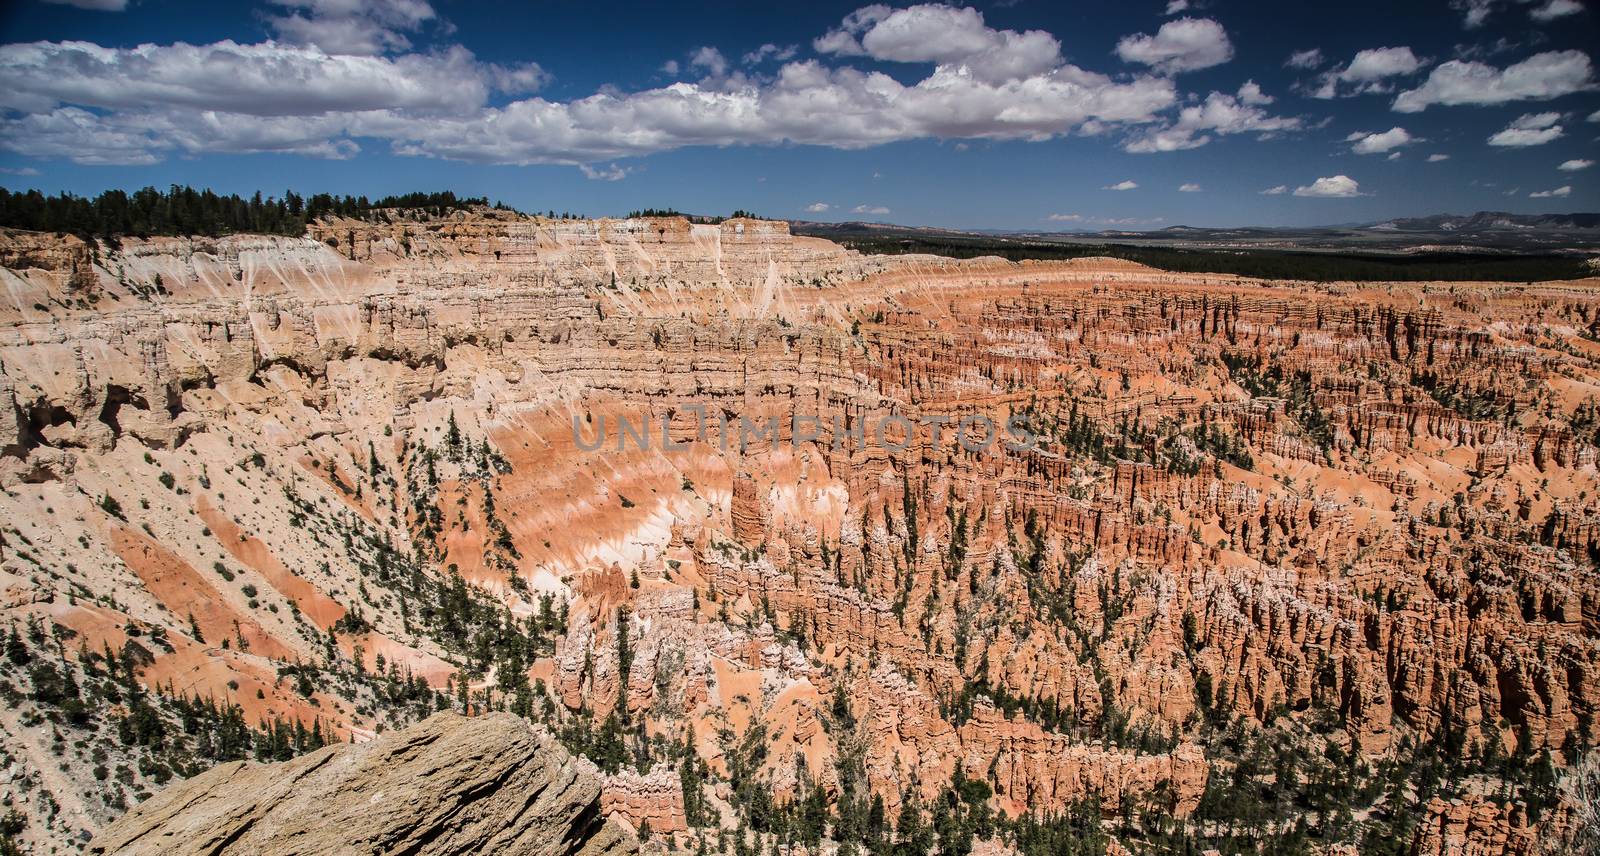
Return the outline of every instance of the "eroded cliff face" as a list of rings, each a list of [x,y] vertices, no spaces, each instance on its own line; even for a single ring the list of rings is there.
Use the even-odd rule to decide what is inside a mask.
[[[754,780],[784,804],[820,788],[833,799],[874,794],[888,817],[940,797],[955,776],[988,784],[995,811],[1063,813],[1094,803],[1107,818],[1146,809],[1216,831],[1213,798],[1242,765],[1220,755],[1228,728],[1298,730],[1310,746],[1375,766],[1434,744],[1467,755],[1567,761],[1594,742],[1600,691],[1600,503],[1596,284],[1363,286],[1268,282],[1166,273],[1112,260],[1042,263],[861,256],[766,221],[550,221],[486,212],[426,222],[322,222],[304,238],[127,239],[117,248],[25,233],[0,240],[8,300],[0,308],[0,472],[6,606],[15,621],[57,628],[68,661],[140,645],[139,681],[153,691],[236,703],[245,721],[315,722],[356,740],[436,705],[516,708],[604,757],[606,722],[625,738],[603,805],[656,833],[735,821]],[[1449,803],[1408,831],[1425,850],[1487,829],[1514,854],[1536,839],[1524,790],[1453,783],[1501,825],[1461,821]],[[100,781],[54,781],[56,811],[34,811],[37,841],[59,840],[114,816]],[[956,429],[975,414],[1042,438],[1033,448],[962,449]],[[6,718],[8,750],[43,770],[40,728]],[[901,449],[874,436],[890,416],[917,426]]]

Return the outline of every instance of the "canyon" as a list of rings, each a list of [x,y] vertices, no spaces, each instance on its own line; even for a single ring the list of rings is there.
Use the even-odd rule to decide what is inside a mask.
[[[1316,283],[1168,272],[1108,258],[1045,262],[862,254],[763,219],[555,219],[478,209],[316,220],[304,235],[105,239],[0,231],[0,607],[8,637],[0,721],[10,832],[24,852],[138,852],[115,832],[153,821],[181,788],[259,788],[328,757],[370,756],[457,713],[492,722],[532,760],[536,743],[583,756],[583,803],[651,846],[911,847],[933,833],[943,851],[1034,852],[1045,827],[1071,829],[1087,852],[1140,852],[1178,840],[1210,846],[1529,856],[1587,833],[1569,785],[1600,737],[1600,282]],[[970,450],[948,436],[974,416],[1038,439]],[[701,435],[705,415],[754,429],[721,444]],[[646,426],[655,443],[622,442],[621,425]]]

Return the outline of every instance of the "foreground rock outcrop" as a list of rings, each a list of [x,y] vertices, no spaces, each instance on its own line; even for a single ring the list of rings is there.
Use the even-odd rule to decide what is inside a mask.
[[[89,846],[92,853],[163,856],[394,853],[589,854],[627,854],[639,850],[633,834],[600,814],[600,778],[590,763],[569,756],[549,735],[506,713],[469,718],[445,711],[407,729],[362,744],[331,746],[283,764],[228,763],[164,790],[111,825]]]

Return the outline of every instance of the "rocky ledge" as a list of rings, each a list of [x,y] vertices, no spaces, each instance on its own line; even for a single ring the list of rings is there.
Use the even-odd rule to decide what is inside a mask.
[[[600,776],[589,762],[571,757],[550,735],[505,712],[471,719],[446,711],[406,729],[364,743],[332,746],[281,764],[229,763],[167,788],[119,819],[94,840],[88,852],[100,854],[197,854],[269,856],[296,854],[408,853],[585,854],[589,856],[638,852],[634,834],[600,814]]]

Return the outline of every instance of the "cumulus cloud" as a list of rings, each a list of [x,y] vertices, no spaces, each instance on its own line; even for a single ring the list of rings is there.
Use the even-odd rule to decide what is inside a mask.
[[[1558,111],[1533,114],[1525,114],[1512,121],[1508,127],[1487,138],[1489,145],[1504,147],[1525,147],[1545,144],[1563,136],[1563,129],[1559,123],[1561,115]]]
[[[1346,137],[1346,142],[1353,142],[1352,151],[1357,154],[1371,154],[1388,152],[1399,147],[1415,143],[1418,139],[1409,134],[1404,128],[1396,126],[1387,131],[1376,133],[1356,132]]]
[[[267,22],[278,34],[280,40],[297,45],[314,45],[331,54],[352,54],[369,55],[411,48],[411,43],[405,33],[416,31],[436,18],[436,13],[426,0],[274,0],[273,4],[291,10],[288,14],[268,16]]]
[[[1284,64],[1286,67],[1304,70],[1310,70],[1321,66],[1324,61],[1322,51],[1316,47],[1291,53]]]
[[[1564,17],[1585,11],[1583,4],[1577,0],[1516,0],[1516,4],[1527,8],[1529,17],[1536,23],[1543,24]],[[1464,14],[1463,24],[1467,29],[1474,29],[1482,26],[1493,13],[1512,4],[1506,0],[1452,0],[1451,6]]]
[[[1558,166],[1558,170],[1571,172],[1580,171],[1588,168],[1594,164],[1594,160],[1584,159],[1572,159],[1563,162]]]
[[[1275,99],[1264,94],[1259,85],[1252,80],[1247,80],[1240,88],[1237,95],[1238,99],[1245,104],[1255,106],[1267,105],[1273,103]]]
[[[1311,96],[1322,99],[1392,91],[1393,78],[1414,74],[1426,64],[1406,46],[1396,46],[1362,50],[1357,53],[1348,64],[1330,69],[1316,78],[1316,85],[1307,91]]]
[[[1583,12],[1585,7],[1575,0],[1548,0],[1548,1],[1530,10],[1529,15],[1536,21],[1542,23],[1563,17]]]
[[[1570,195],[1572,191],[1571,186],[1563,186],[1550,190],[1533,192],[1529,193],[1529,198],[1539,199],[1548,198],[1564,198]]]
[[[22,112],[43,113],[62,103],[110,109],[177,109],[268,116],[317,116],[330,113],[381,110],[414,110],[426,113],[470,111],[484,104],[495,84],[492,68],[477,62],[469,51],[459,47],[436,54],[409,54],[396,57],[329,55],[316,45],[244,44],[225,41],[207,45],[142,45],[132,48],[106,48],[84,42],[37,42],[0,45],[0,104]]]
[[[839,28],[832,30],[813,41],[813,48],[819,53],[852,56],[865,55],[865,51],[859,40],[860,35],[891,14],[892,10],[889,6],[882,4],[873,4],[858,9],[846,15]]]
[[[127,6],[127,0],[44,0],[44,2],[60,5],[65,5],[88,10],[103,11],[124,11]]]
[[[804,211],[811,213],[822,213],[830,210],[833,206],[828,203],[822,202],[816,202],[809,205],[805,206]]]
[[[1233,47],[1223,27],[1213,19],[1198,19],[1186,17],[1164,24],[1154,36],[1141,34],[1126,36],[1117,43],[1116,53],[1126,62],[1144,64],[1164,73],[1172,74],[1212,67],[1229,61],[1233,55]]]
[[[713,76],[724,76],[729,68],[729,63],[717,47],[703,46],[696,49],[690,54],[689,61],[690,67],[697,68]]]
[[[218,127],[241,124],[244,115],[294,116],[307,133],[387,138],[398,153],[500,163],[573,162],[609,159],[695,145],[800,143],[852,148],[926,137],[1042,140],[1070,132],[1091,121],[1113,125],[1150,123],[1177,100],[1171,81],[1143,76],[1121,82],[1067,65],[1028,77],[988,83],[943,65],[921,82],[906,86],[886,75],[804,61],[785,64],[772,81],[728,80],[723,85],[683,83],[632,93],[608,91],[566,103],[533,98],[487,107],[488,94],[505,81],[463,49],[400,57],[329,56],[315,47],[222,44],[107,49],[79,42],[0,46],[0,103],[31,116],[0,119],[0,146],[15,153],[99,160],[101,154],[72,155],[72,140],[39,137],[41,122],[65,103],[107,109],[109,114],[74,113],[54,126],[118,140],[116,147],[135,151],[120,162],[148,162],[172,144],[148,135],[142,145],[134,138],[150,125],[180,126],[205,120]],[[715,73],[715,55],[702,53],[700,66]],[[202,135],[190,135],[198,151],[208,150]],[[299,79],[300,86],[284,87],[283,79]]]
[[[1202,101],[1183,101],[1167,73],[1216,63],[1233,51],[1215,22],[1173,19],[1154,36],[1136,37],[1130,51],[1158,72],[1111,77],[1063,61],[1056,37],[1044,32],[994,29],[974,10],[937,5],[861,7],[813,44],[825,59],[781,59],[788,48],[763,46],[752,53],[780,65],[769,75],[746,76],[709,44],[662,67],[670,78],[689,71],[701,78],[630,92],[610,87],[569,101],[536,97],[549,76],[536,64],[505,66],[481,61],[461,45],[409,51],[409,35],[448,31],[424,0],[284,0],[268,22],[279,38],[250,45],[229,41],[112,47],[77,41],[0,45],[0,152],[89,163],[148,164],[168,157],[212,153],[282,152],[329,158],[352,157],[373,139],[398,155],[505,164],[597,164],[690,146],[794,144],[860,148],[913,139],[1047,140],[1074,133],[1119,135],[1128,151],[1169,151],[1201,146],[1223,134],[1267,135],[1298,129],[1302,120],[1266,114],[1269,97],[1249,81],[1234,95],[1213,92]],[[854,56],[932,66],[909,80],[852,66]]]
[[[880,215],[886,215],[890,213],[888,206],[861,204],[853,207],[852,212],[857,214]]]
[[[490,64],[485,67],[490,82],[495,90],[508,94],[525,94],[535,92],[541,89],[549,82],[550,77],[538,63],[531,62],[513,66]]]
[[[1451,0],[1451,7],[1464,14],[1463,26],[1470,30],[1481,27],[1495,7],[1495,0]]]
[[[770,60],[785,62],[793,58],[798,53],[798,47],[794,45],[781,46],[771,43],[766,43],[754,50],[745,54],[742,59],[743,63],[747,65],[754,65]]]
[[[41,175],[37,169],[30,167],[11,168],[10,167],[0,168],[0,174],[4,174],[27,177]]]
[[[1177,189],[1181,192],[1201,192],[1203,188],[1199,183],[1184,183]]]
[[[1287,193],[1290,189],[1285,185],[1279,185],[1260,191],[1260,195],[1281,195]]]
[[[1600,122],[1600,110],[1598,110],[1592,113],[1587,117],[1586,121],[1591,122]]]
[[[1124,180],[1111,185],[1104,186],[1102,190],[1125,191],[1135,189],[1140,186],[1132,180]]]
[[[611,181],[620,181],[628,175],[631,169],[612,164],[602,167],[597,167],[586,164],[579,164],[579,168],[583,175],[590,180]]]
[[[1357,181],[1341,174],[1330,177],[1320,177],[1310,185],[1295,188],[1293,194],[1298,197],[1331,198],[1348,198],[1362,195]]]
[[[1400,93],[1393,103],[1393,110],[1400,112],[1420,112],[1433,105],[1489,105],[1525,100],[1546,100],[1593,88],[1592,65],[1587,55],[1577,50],[1542,52],[1502,70],[1480,62],[1453,60],[1436,67],[1420,87]]]
[[[1080,222],[1084,220],[1083,216],[1079,214],[1073,214],[1051,213],[1046,219],[1053,222]]]
[[[1176,120],[1155,126],[1130,138],[1123,147],[1130,153],[1169,152],[1196,148],[1211,142],[1213,134],[1224,135],[1251,133],[1267,136],[1302,128],[1302,120],[1296,117],[1275,117],[1248,102],[1252,99],[1258,103],[1262,97],[1257,89],[1252,93],[1242,88],[1240,97],[1212,91],[1202,103],[1182,107]]]
[[[1427,162],[1434,163],[1445,161],[1450,159],[1450,155],[1441,153],[1436,153],[1428,155]]]
[[[68,159],[90,165],[136,165],[157,163],[167,152],[284,153],[345,160],[361,150],[353,140],[336,138],[343,128],[337,119],[309,120],[298,117],[268,117],[210,113],[179,117],[158,113],[129,113],[106,117],[75,107],[63,107],[49,112],[0,120],[0,147],[31,157]]]
[[[1169,0],[1164,13],[1168,17],[1188,10],[1191,6],[1189,0]]]
[[[864,7],[846,17],[839,28],[812,42],[818,53],[846,56],[864,55],[880,61],[930,63],[992,83],[1048,73],[1061,65],[1060,42],[1045,31],[994,30],[986,25],[982,14],[975,9],[926,4],[898,10],[879,5]]]
[[[1357,53],[1349,65],[1339,73],[1340,80],[1351,82],[1371,82],[1395,76],[1415,73],[1424,63],[1414,55],[1409,47],[1401,46],[1363,50]]]

